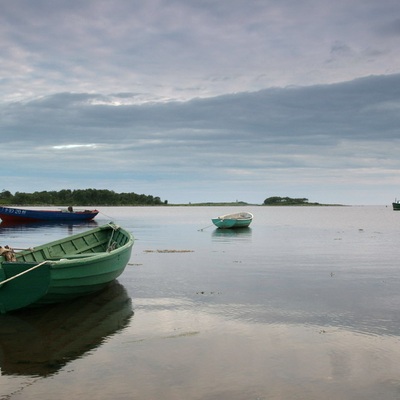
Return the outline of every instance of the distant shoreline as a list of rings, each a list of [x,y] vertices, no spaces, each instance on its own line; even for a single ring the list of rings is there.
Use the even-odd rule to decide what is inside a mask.
[[[249,206],[256,207],[312,207],[347,206],[349,205],[337,204],[306,203],[296,204],[260,204],[241,202],[202,202],[200,203],[178,203],[174,204],[170,203],[166,204],[130,204],[123,205],[101,204],[96,204],[95,207],[175,207],[179,206],[184,207],[214,207],[218,206],[223,207],[245,207]],[[22,208],[33,207],[40,207],[59,208],[66,207],[69,205],[67,204],[62,205],[58,204],[56,205],[47,203],[39,204],[26,204],[22,205],[16,204],[0,204],[1,207]],[[74,207],[88,207],[89,205],[82,204],[84,205],[77,205]]]
[[[243,206],[243,207],[248,206],[271,207],[319,207],[340,206],[347,206],[342,204],[326,204],[314,203],[292,204],[254,204],[242,202],[237,203],[237,202],[218,203],[208,202],[203,203],[198,203],[176,204],[169,204],[166,206],[232,206],[236,207]]]

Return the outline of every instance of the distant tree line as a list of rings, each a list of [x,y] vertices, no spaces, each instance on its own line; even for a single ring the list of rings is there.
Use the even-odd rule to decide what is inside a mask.
[[[307,198],[298,198],[282,197],[274,196],[268,198],[264,200],[264,205],[310,205]],[[311,203],[314,204],[314,205],[319,203]]]
[[[22,206],[37,205],[58,205],[63,206],[67,205],[80,206],[127,206],[154,205],[169,204],[166,200],[162,203],[160,197],[156,196],[132,193],[115,193],[114,191],[103,189],[83,189],[73,190],[66,189],[58,191],[44,191],[31,193],[17,192],[13,195],[9,190],[3,190],[0,194],[0,205],[18,205]]]

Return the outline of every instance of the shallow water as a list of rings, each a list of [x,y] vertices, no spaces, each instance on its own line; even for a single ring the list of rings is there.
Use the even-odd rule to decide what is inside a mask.
[[[202,207],[165,207],[103,208],[94,223],[99,225],[112,220],[131,231],[136,238],[131,260],[118,282],[99,295],[52,307],[8,315],[0,317],[0,399],[91,399],[228,399],[400,399],[400,294],[399,252],[400,214],[386,207],[244,207],[255,216],[251,227],[240,231],[218,230],[211,226],[211,217],[236,211],[236,208]],[[23,248],[33,246],[91,227],[88,223],[79,225],[0,226],[0,244]]]

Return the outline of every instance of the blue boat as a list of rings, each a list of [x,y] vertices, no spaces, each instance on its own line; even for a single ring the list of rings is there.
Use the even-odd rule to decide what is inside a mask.
[[[85,221],[93,219],[98,214],[99,210],[74,210],[71,206],[67,208],[56,210],[42,210],[24,209],[9,207],[0,207],[0,217],[3,222],[12,223],[25,223],[42,221],[53,222],[70,222]]]
[[[241,212],[239,213],[229,214],[217,217],[212,219],[213,224],[219,228],[223,229],[242,228],[248,227],[252,221],[253,217],[253,214],[246,212]]]

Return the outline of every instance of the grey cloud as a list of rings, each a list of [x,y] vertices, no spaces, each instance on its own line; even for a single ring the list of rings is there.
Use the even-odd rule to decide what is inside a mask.
[[[270,89],[252,93],[241,93],[206,99],[196,99],[186,102],[153,103],[140,105],[114,106],[103,104],[98,105],[95,101],[106,101],[109,96],[102,94],[80,94],[62,93],[25,103],[16,103],[0,108],[3,132],[25,131],[24,136],[54,142],[83,139],[81,131],[85,130],[85,140],[105,142],[119,138],[126,140],[133,139],[165,138],[181,140],[188,143],[199,138],[212,141],[239,141],[261,143],[310,143],[324,145],[344,139],[356,140],[361,139],[385,141],[397,139],[400,117],[396,105],[400,100],[400,74],[390,76],[370,77],[339,84]],[[130,98],[133,94],[126,93],[117,95],[122,98]],[[15,137],[13,133],[8,136],[8,141]],[[60,135],[54,137],[54,131],[58,131]]]
[[[391,21],[390,22],[380,26],[377,30],[377,32],[385,36],[399,36],[400,34],[400,17],[396,19]]]
[[[331,50],[330,52],[333,57],[338,56],[345,56],[354,54],[354,53],[350,47],[346,44],[342,42],[337,41],[331,46]]]
[[[275,85],[298,84],[347,80],[370,74],[387,73],[385,65],[389,59],[394,65],[398,56],[393,43],[376,36],[377,27],[386,26],[396,32],[398,21],[387,23],[388,15],[392,16],[398,4],[392,0],[355,2],[303,1],[231,1],[205,2],[177,0],[149,1],[144,2],[120,0],[109,2],[88,0],[84,2],[72,0],[67,2],[43,0],[38,1],[16,0],[4,3],[0,17],[0,29],[3,45],[0,51],[2,58],[3,91],[10,97],[27,97],[65,91],[84,92],[142,92],[165,98],[189,99],[197,95],[211,97],[219,94],[258,90]],[[343,63],[334,67],[325,62],[331,51],[331,61],[341,56]],[[358,64],[352,62],[352,54],[360,59]],[[22,92],[17,96],[15,87]],[[329,43],[334,43],[330,50]]]

